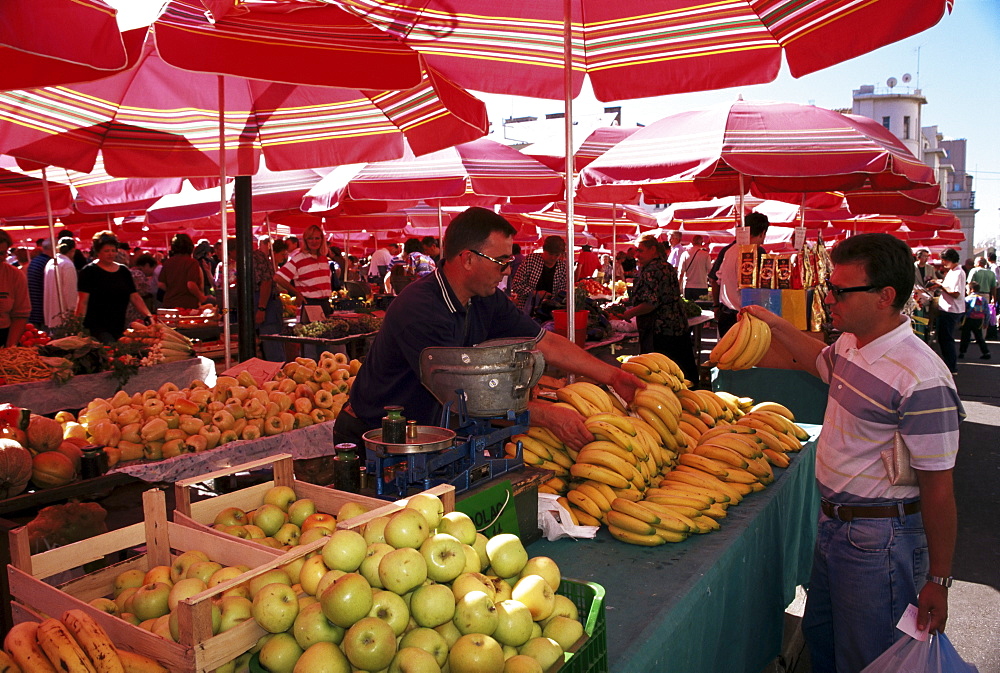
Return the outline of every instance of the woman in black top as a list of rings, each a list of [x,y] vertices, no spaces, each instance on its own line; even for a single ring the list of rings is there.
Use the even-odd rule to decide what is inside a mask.
[[[127,267],[116,262],[115,258],[118,252],[118,241],[110,231],[97,233],[93,240],[93,253],[95,260],[80,270],[78,277],[78,301],[76,313],[85,317],[83,323],[94,338],[106,343],[118,340],[126,329],[126,309],[130,303],[143,317],[152,318],[151,313],[136,290],[132,275]]]

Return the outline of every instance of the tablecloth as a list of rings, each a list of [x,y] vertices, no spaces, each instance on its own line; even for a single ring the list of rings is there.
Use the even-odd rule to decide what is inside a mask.
[[[759,368],[755,367],[747,370],[713,370],[713,391],[726,391],[739,396],[747,396],[755,399],[777,402],[786,406],[795,414],[796,419],[802,422],[819,424],[823,422],[828,394],[828,385],[816,377],[803,371],[793,370]]]
[[[576,580],[597,582],[606,588],[607,639],[610,671],[624,673],[758,673],[780,652],[785,608],[793,599],[796,586],[808,582],[820,500],[814,478],[815,439],[819,426],[805,426],[814,437],[785,470],[776,470],[777,480],[764,491],[749,496],[738,506],[730,508],[720,531],[691,537],[684,542],[653,547],[634,546],[615,541],[603,527],[594,540],[542,540],[528,546],[529,556],[546,555],[557,561],[564,576]]]
[[[119,388],[118,382],[109,371],[96,374],[78,375],[63,384],[48,381],[0,386],[0,401],[28,409],[37,414],[47,414],[59,411],[80,409],[93,399],[101,397],[110,398]],[[210,386],[214,385],[216,377],[215,363],[205,357],[194,357],[176,362],[159,364],[140,368],[138,373],[129,380],[122,389],[131,394],[157,389],[166,382],[172,382],[180,388],[185,387],[195,380],[200,379]]]

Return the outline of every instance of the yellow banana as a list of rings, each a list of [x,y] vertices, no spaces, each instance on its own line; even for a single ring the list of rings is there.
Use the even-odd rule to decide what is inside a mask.
[[[699,470],[688,468],[684,470],[677,468],[668,473],[660,483],[660,487],[664,487],[664,482],[682,483],[711,490],[717,490],[728,496],[732,504],[737,504],[742,501],[743,495],[730,484]]]
[[[656,351],[652,351],[646,355],[656,361],[659,366],[661,371],[666,371],[679,378],[683,378],[683,371],[679,365],[672,359],[666,355]]]
[[[737,452],[745,458],[759,458],[762,454],[763,444],[759,444],[752,440],[743,441],[740,435],[730,435],[728,436],[718,436],[711,438],[706,441],[703,436],[700,442],[700,446],[716,446]],[[743,437],[749,437],[744,434]]]
[[[58,619],[49,618],[44,620],[38,625],[36,635],[38,643],[42,650],[56,669],[65,673],[97,673],[86,654],[67,629]]]
[[[576,488],[573,488],[568,491],[566,496],[570,503],[591,516],[598,519],[602,518],[604,513],[597,504],[584,493]]]
[[[595,503],[602,512],[608,512],[612,507],[611,502],[607,499],[601,491],[592,485],[594,482],[577,484],[574,488],[582,493]]]
[[[594,517],[575,506],[571,508],[571,515],[577,517],[578,525],[595,526],[601,526],[602,522],[597,518]]]
[[[715,436],[733,434],[747,434],[752,435],[756,433],[756,429],[746,425],[741,425],[737,423],[726,425],[721,425],[710,429],[705,435],[703,439],[708,439]]]
[[[556,396],[559,400],[572,406],[584,417],[588,417],[601,412],[602,410],[594,407],[591,403],[574,390],[568,387],[564,387],[556,390]]]
[[[579,381],[568,386],[580,395],[601,412],[610,414],[613,410],[613,406],[610,400],[608,393],[595,384],[589,382]]]
[[[685,508],[691,508],[697,511],[701,511],[709,506],[703,500],[679,494],[651,495],[647,494],[644,500],[659,504]]]
[[[698,428],[691,424],[688,420],[682,419],[679,423],[678,431],[683,433],[690,439],[686,444],[689,448],[689,449],[696,445],[702,433]]]
[[[686,423],[696,429],[699,437],[710,429],[708,425],[699,417],[685,411],[681,413],[679,421],[679,428],[683,429],[680,423]]]
[[[697,528],[697,534],[703,534],[708,533],[720,529],[720,524],[712,517],[703,514],[692,518]]]
[[[702,509],[702,514],[716,520],[727,517],[727,513],[725,507],[718,504],[714,504],[703,510]]]
[[[538,493],[545,493],[549,494],[560,495],[560,493],[553,488],[548,486],[544,483],[538,486]]]
[[[613,488],[618,488],[623,489],[628,487],[630,480],[624,476],[614,471],[601,466],[584,463],[578,463],[573,465],[570,469],[572,475],[580,479],[588,479],[601,482],[607,484]]]
[[[611,413],[600,413],[588,418],[586,422],[602,421],[610,424],[618,428],[627,435],[635,437],[636,433],[636,429],[632,419],[626,416],[621,416]]]
[[[634,456],[616,445],[617,451],[607,449],[603,446],[597,447],[592,446],[600,442],[591,442],[580,451],[577,457],[576,462],[603,466],[616,472],[627,478],[631,478],[636,465]],[[615,444],[613,442],[600,441],[601,445]],[[633,457],[629,461],[623,454]]]
[[[609,393],[609,398],[614,409],[613,414],[622,416],[627,415],[627,410],[618,396]]]
[[[0,673],[21,673],[21,670],[11,656],[1,649],[0,650]]]
[[[749,322],[751,333],[750,340],[746,348],[733,362],[731,368],[735,370],[748,369],[757,364],[769,348],[771,336],[769,326],[764,322],[748,314],[746,318]]]
[[[748,461],[740,454],[730,449],[712,445],[698,445],[693,452],[697,455],[704,456],[736,468],[746,469],[748,465]]]
[[[795,438],[801,442],[808,441],[811,437],[809,433],[803,428],[797,424],[793,421],[790,421],[791,433]]]
[[[751,407],[750,412],[759,411],[769,411],[781,415],[790,421],[794,421],[795,420],[793,412],[783,405],[776,402],[765,401],[758,403]]]
[[[683,505],[674,503],[664,502],[669,498],[662,498],[658,496],[645,499],[644,502],[662,506],[668,508],[678,514],[691,518],[699,516],[702,508],[689,505]]]
[[[716,424],[716,418],[707,412],[701,412],[697,415],[704,424],[705,424],[707,429],[713,429]]]
[[[609,525],[608,529],[611,535],[620,541],[632,544],[646,546],[656,546],[665,544],[665,539],[656,534],[643,535]]]
[[[702,397],[692,390],[685,389],[676,392],[676,394],[681,403],[682,407],[686,410],[696,415],[700,412],[709,410]]]
[[[565,477],[569,476],[569,469],[556,462],[542,459],[542,462],[536,465],[541,468],[552,471],[556,476]]]
[[[635,444],[634,437],[627,434],[614,425],[603,421],[588,421],[584,424],[592,432],[597,440],[605,440],[614,442],[623,448],[629,451],[635,451]]]
[[[747,417],[760,420],[769,425],[776,431],[787,434],[792,433],[791,422],[783,416],[770,411],[762,410],[747,413]]]
[[[732,369],[735,361],[746,351],[751,339],[752,330],[749,321],[745,319],[745,314],[740,314],[739,318],[730,330],[736,332],[729,348],[724,351],[716,362],[719,369]]]
[[[686,465],[700,470],[718,478],[725,480],[729,472],[729,466],[707,457],[690,453],[680,454],[679,459],[679,465]]]
[[[547,459],[536,454],[525,447],[522,447],[522,456],[523,460],[526,465],[541,465],[547,461]]]
[[[118,655],[117,650],[107,633],[91,616],[79,609],[72,609],[65,612],[62,617],[62,622],[71,633],[92,663],[97,673],[124,673],[124,668]]]
[[[634,401],[634,408],[638,411],[639,408],[646,408],[653,412],[661,421],[671,434],[676,431],[680,413],[675,411],[673,406],[670,404],[661,396],[649,391],[638,391],[635,396]]]
[[[678,532],[668,529],[657,527],[657,535],[666,542],[670,543],[675,542],[680,542],[688,538],[688,533],[684,532]]]
[[[739,322],[732,327],[719,339],[710,353],[709,358],[710,362],[717,364],[722,363],[724,355],[735,345],[739,334],[736,328]]]
[[[675,414],[679,415],[682,410],[681,404],[677,396],[677,392],[667,386],[648,384],[645,390],[659,398],[669,408],[673,410]]]
[[[651,372],[656,373],[662,372],[659,364],[649,353],[632,356],[629,360],[629,362],[640,364],[648,368]]]
[[[668,442],[670,437],[673,437],[673,433],[667,428],[660,417],[649,407],[640,406],[635,408],[636,414],[655,431],[659,437],[661,442]]]
[[[573,524],[576,525],[580,525],[578,518],[575,512],[575,508],[571,507],[568,499],[565,496],[557,498],[557,502],[568,512]]]
[[[655,527],[648,523],[617,510],[612,509],[611,511],[607,512],[606,517],[609,526],[613,526],[623,530],[642,535],[656,535]]]
[[[563,478],[559,477],[553,477],[543,483],[551,488],[559,492],[564,492],[568,488],[568,484]]]
[[[524,449],[528,450],[537,455],[551,461],[551,449],[545,444],[534,438],[524,434],[518,434],[511,438],[515,442],[520,441]]]
[[[752,459],[747,461],[748,463],[746,470],[759,479],[762,483],[771,483],[773,480],[773,471],[769,462],[765,459]]]
[[[643,508],[637,503],[621,498],[617,498],[611,502],[612,509],[616,511],[633,517],[647,524],[656,525],[660,523],[660,517],[650,510]]]
[[[565,444],[549,430],[540,426],[530,426],[525,434],[545,444],[552,449],[562,449]]]
[[[614,500],[617,496],[612,488],[605,483],[594,481],[584,481],[582,483],[597,489],[608,503]]]
[[[571,466],[574,462],[564,450],[553,450],[551,453],[551,460],[554,462],[567,469]]]
[[[698,507],[709,507],[715,503],[715,499],[709,495],[697,493],[671,488],[654,487],[646,490],[646,498],[656,497],[665,498],[674,497],[681,498],[685,498],[694,502],[683,502],[677,503],[689,506],[696,506],[695,503],[700,503]]]
[[[646,366],[637,362],[630,361],[623,362],[620,369],[633,374],[641,379],[646,380],[652,373],[650,369]]]
[[[698,529],[690,517],[679,509],[693,510],[693,508],[683,507],[679,508],[646,500],[642,500],[636,504],[651,511],[660,517],[662,526],[666,525],[672,530],[692,532]],[[700,510],[694,510],[693,516],[697,516]]]
[[[790,461],[788,457],[785,453],[775,451],[769,448],[763,452],[768,461],[773,465],[780,468],[786,468],[790,465]]]
[[[754,483],[759,483],[759,479],[748,471],[738,468],[732,467],[727,470],[726,476],[719,478],[725,481],[745,484],[753,486]]]
[[[717,397],[715,393],[709,390],[699,389],[692,391],[700,397],[708,407],[707,411],[716,418],[721,418],[725,417],[727,408],[725,404],[721,399]]]
[[[22,622],[11,627],[4,639],[4,648],[21,670],[26,673],[56,673],[56,669],[52,664],[39,644],[37,638],[38,622]]]
[[[119,656],[125,669],[125,673],[169,673],[168,669],[162,666],[153,659],[123,649],[119,649]]]
[[[728,504],[732,502],[732,498],[726,493],[718,489],[711,489],[705,486],[689,484],[682,481],[674,481],[665,480],[661,482],[658,488],[669,490],[687,492],[705,497],[710,499],[712,503],[719,502],[724,504]],[[668,484],[664,486],[664,481]]]
[[[636,489],[631,484],[625,488],[613,488],[613,491],[616,497],[637,502],[643,498],[642,492]]]

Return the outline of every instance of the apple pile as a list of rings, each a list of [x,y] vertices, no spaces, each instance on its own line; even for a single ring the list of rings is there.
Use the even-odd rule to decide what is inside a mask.
[[[297,498],[295,490],[288,486],[274,486],[265,493],[262,504],[249,512],[236,507],[228,507],[218,511],[212,527],[222,532],[278,549],[289,549],[297,545],[307,544],[319,538],[332,535],[338,521],[345,521],[368,511],[368,507],[356,502],[345,502],[335,515],[318,511],[315,502],[308,498]]]
[[[202,452],[232,441],[260,438],[335,419],[347,399],[347,394],[361,363],[356,360],[348,361],[345,355],[324,352],[318,362],[306,357],[286,364],[273,380],[259,384],[249,372],[243,371],[236,377],[220,376],[211,388],[198,379],[182,390],[169,381],[159,388],[131,395],[121,390],[109,399],[93,399],[77,416],[65,411],[56,414],[54,419],[62,425],[62,438],[78,440],[116,449],[115,458],[123,461],[166,459],[187,453]]]

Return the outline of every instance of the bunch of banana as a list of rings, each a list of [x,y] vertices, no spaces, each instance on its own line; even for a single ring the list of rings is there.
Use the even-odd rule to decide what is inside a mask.
[[[648,383],[655,383],[667,386],[675,391],[687,386],[683,371],[674,361],[665,355],[654,352],[623,358],[622,363],[622,369],[635,375]]]
[[[645,498],[637,502],[632,502],[619,498],[612,502],[612,509],[607,515],[609,531],[616,539],[627,543],[651,546],[684,540],[691,534],[707,533],[721,528],[718,519],[726,516],[726,508],[733,499],[722,489],[707,487],[693,487],[686,483],[669,481],[664,479],[659,487],[649,489]]]
[[[625,416],[627,412],[618,399],[593,383],[577,381],[557,390],[556,395],[562,404],[574,409],[585,417],[603,413]]]
[[[740,397],[724,391],[719,391],[714,394],[726,404],[733,414],[735,418],[739,418],[753,406],[754,402],[752,398],[746,397]]]
[[[768,460],[777,467],[787,467],[789,463],[787,453],[801,450],[803,441],[808,440],[809,434],[794,422],[794,414],[784,406],[773,402],[766,402],[754,406],[746,415],[738,420],[736,424],[754,429],[757,435],[766,446],[764,453]]]
[[[137,672],[154,673],[167,670],[150,659],[118,650],[102,627],[83,610],[74,609],[66,612],[61,619],[48,618],[40,622],[23,622],[12,627],[5,637],[4,644],[5,651],[0,651],[0,671],[20,671],[27,673],[128,673]]]
[[[531,426],[526,433],[514,435],[505,446],[505,457],[512,458],[517,457],[517,443],[521,444],[521,454],[525,464],[540,467],[554,472],[557,478],[564,478],[569,476],[569,470],[573,463],[569,450],[558,438],[545,428],[538,426]]]
[[[636,392],[632,405],[632,412],[656,433],[664,450],[674,453],[674,457],[685,449],[690,438],[681,428],[679,424],[683,410],[678,393],[665,386],[650,382],[645,389]]]
[[[739,370],[751,368],[760,361],[770,346],[771,338],[771,329],[765,322],[743,311],[735,324],[718,342],[711,352],[709,360],[720,369],[729,370]]]
[[[610,503],[617,497],[614,490],[605,483],[591,480],[583,480],[573,484],[567,492],[563,506],[567,508],[575,519],[580,525],[586,525],[599,526],[603,523],[607,523],[607,514],[611,509]]]

